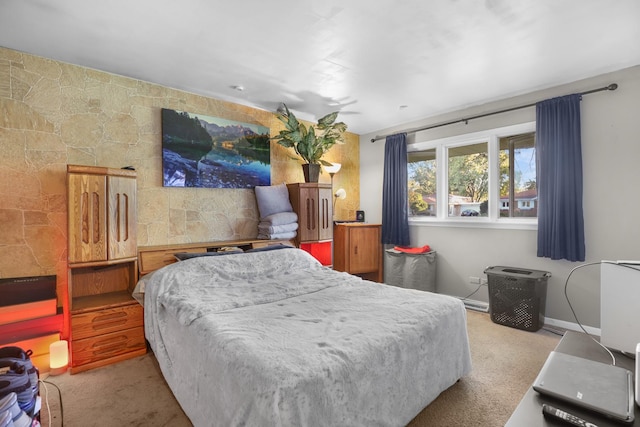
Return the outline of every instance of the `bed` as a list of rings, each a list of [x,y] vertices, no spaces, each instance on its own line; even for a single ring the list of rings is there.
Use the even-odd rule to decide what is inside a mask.
[[[398,288],[369,281],[324,267],[305,251],[296,248],[270,247],[269,249],[213,256],[199,256],[169,265],[143,277],[133,293],[144,304],[145,334],[167,382],[186,414],[196,426],[404,426],[442,392],[471,371],[471,363],[466,326],[466,312],[461,301],[452,297],[415,290]]]

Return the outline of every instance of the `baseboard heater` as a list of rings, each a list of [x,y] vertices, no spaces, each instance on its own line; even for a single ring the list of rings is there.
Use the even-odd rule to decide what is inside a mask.
[[[469,309],[486,313],[489,311],[489,304],[485,302],[460,298],[463,302],[466,308]]]

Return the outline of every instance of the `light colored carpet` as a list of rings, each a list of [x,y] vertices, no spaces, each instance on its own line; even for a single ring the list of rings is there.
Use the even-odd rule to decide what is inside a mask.
[[[543,329],[534,333],[519,330],[492,323],[488,314],[468,310],[468,330],[473,362],[473,371],[439,396],[410,423],[409,427],[467,426],[484,427],[494,427],[504,425],[531,384],[549,353],[558,343],[561,336]],[[81,426],[170,426],[174,427],[191,426],[163,379],[153,353],[144,356],[101,368],[73,375],[65,374],[46,378],[40,392],[50,405],[50,412],[43,401],[42,426],[63,426],[57,391],[53,384],[58,386],[62,394],[64,425],[68,427]]]
[[[468,332],[471,350],[473,367],[470,375],[465,377],[445,391],[410,423],[408,427],[445,427],[456,426],[495,427],[504,425],[534,380],[549,354],[559,342],[561,335],[542,329],[534,333],[520,330],[493,323],[488,314],[467,310],[468,318]]]

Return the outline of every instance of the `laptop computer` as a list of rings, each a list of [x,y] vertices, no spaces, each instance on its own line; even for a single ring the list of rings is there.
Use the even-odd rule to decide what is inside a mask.
[[[630,423],[634,421],[634,406],[633,375],[631,371],[620,367],[586,359],[559,352],[552,351],[548,357],[533,385],[533,389],[543,395],[547,395],[602,414],[619,421]]]

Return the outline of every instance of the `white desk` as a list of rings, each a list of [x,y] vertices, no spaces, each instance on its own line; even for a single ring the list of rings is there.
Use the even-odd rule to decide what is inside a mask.
[[[542,413],[542,404],[546,403],[575,415],[600,427],[640,426],[640,408],[635,404],[635,419],[634,423],[627,424],[609,419],[604,416],[574,406],[555,399],[542,396],[531,388],[527,392],[504,427],[538,427],[568,425],[553,421],[546,420]],[[605,363],[611,363],[611,359],[607,352],[585,334],[568,330],[560,341],[555,350],[561,352]],[[614,353],[617,365],[635,372],[635,365],[633,360],[619,353]]]

